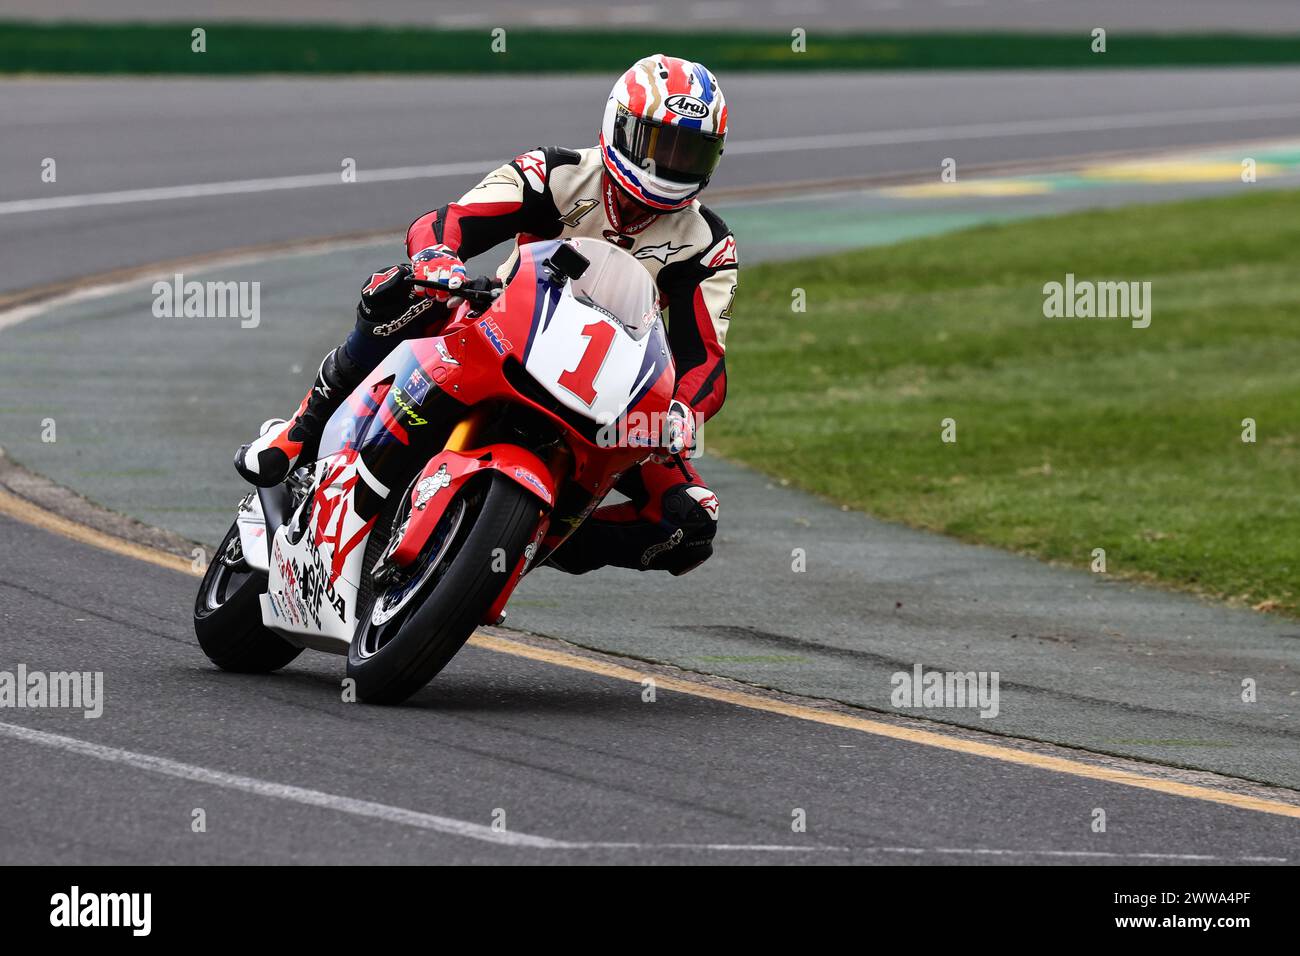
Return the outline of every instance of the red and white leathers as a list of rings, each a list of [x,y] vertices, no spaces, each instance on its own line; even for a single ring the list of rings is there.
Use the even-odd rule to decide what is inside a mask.
[[[418,218],[407,231],[408,255],[442,243],[466,260],[512,238],[521,244],[537,239],[581,236],[607,239],[627,250],[643,264],[656,281],[667,316],[668,336],[678,373],[677,395],[704,422],[717,412],[725,398],[725,343],[738,268],[735,239],[723,221],[696,199],[677,213],[657,214],[644,209],[629,220],[619,213],[618,188],[605,173],[599,147],[577,150],[539,146],[493,171],[459,200]],[[497,273],[507,277],[513,265],[513,254]]]
[[[702,423],[717,413],[726,398],[725,343],[738,269],[735,239],[723,221],[697,200],[669,215],[638,208],[627,218],[619,189],[606,174],[599,147],[577,150],[539,146],[491,172],[459,200],[418,218],[408,229],[407,246],[409,255],[441,243],[466,260],[512,238],[519,244],[541,239],[579,236],[601,238],[619,245],[640,261],[655,280],[666,312],[667,336],[677,369],[676,396]],[[682,455],[663,463],[649,462],[618,485],[633,503],[599,508],[555,556],[554,565],[579,573],[607,564],[685,573],[710,555],[718,513],[717,499]],[[513,252],[497,273],[508,277],[516,257]]]

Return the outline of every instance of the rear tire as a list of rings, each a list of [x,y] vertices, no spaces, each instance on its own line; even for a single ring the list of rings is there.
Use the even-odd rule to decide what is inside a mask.
[[[242,673],[270,673],[290,663],[302,650],[263,625],[259,597],[267,589],[267,574],[252,568],[243,560],[237,523],[231,527],[206,571],[195,602],[194,625],[200,647],[212,662],[224,670]]]
[[[375,625],[374,609],[383,605],[386,591],[379,590],[364,611],[364,617],[349,648],[347,674],[354,680],[358,698],[369,703],[399,703],[426,685],[463,646],[502,591],[538,527],[540,504],[516,483],[493,471],[466,484],[447,508],[442,521],[453,519],[462,498],[467,508],[456,527],[447,527],[453,540],[417,590],[391,619]],[[438,549],[437,533],[431,539],[430,553]],[[432,557],[427,553],[412,566]],[[494,564],[505,571],[492,571]]]

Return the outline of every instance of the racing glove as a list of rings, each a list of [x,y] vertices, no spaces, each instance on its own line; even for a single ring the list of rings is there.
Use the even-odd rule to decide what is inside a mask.
[[[459,304],[459,300],[454,296],[454,291],[468,280],[468,274],[464,264],[452,249],[442,243],[423,249],[411,256],[414,278],[419,279],[446,283],[447,291],[423,287],[415,287],[414,294],[421,297],[428,296],[452,306]]]
[[[674,399],[670,404],[665,423],[660,436],[663,452],[669,457],[685,453],[689,456],[696,444],[696,421],[694,412],[682,401]]]

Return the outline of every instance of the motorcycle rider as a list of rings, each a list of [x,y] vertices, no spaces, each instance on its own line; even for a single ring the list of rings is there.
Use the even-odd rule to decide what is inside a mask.
[[[615,487],[631,500],[598,508],[552,556],[549,564],[575,574],[607,565],[684,574],[711,556],[719,502],[688,460],[697,422],[714,416],[726,397],[724,346],[737,277],[736,241],[722,220],[698,201],[724,149],[728,109],[714,75],[699,63],[655,53],[638,61],[616,82],[608,99],[598,145],[580,150],[538,146],[491,172],[460,199],[416,219],[407,232],[409,262],[374,273],[363,287],[354,331],[321,362],[315,383],[290,420],[266,422],[260,437],[240,449],[234,462],[241,476],[258,486],[283,482],[299,460],[311,461],[326,423],[348,394],[405,338],[438,334],[457,301],[453,293],[468,280],[463,262],[511,238],[518,244],[562,237],[602,237],[630,252],[654,277],[667,313],[667,336],[678,374],[669,424],[661,430],[665,452],[624,475]],[[442,281],[449,292],[412,285],[411,278]],[[518,247],[497,274],[508,276]]]

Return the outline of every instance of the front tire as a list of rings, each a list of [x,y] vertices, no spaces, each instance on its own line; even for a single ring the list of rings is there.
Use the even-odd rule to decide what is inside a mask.
[[[290,643],[263,625],[259,597],[267,588],[267,574],[252,568],[243,557],[237,523],[232,526],[206,570],[194,607],[194,626],[200,647],[212,662],[224,670],[242,673],[269,673],[285,666],[300,654],[303,649]]]
[[[369,703],[398,704],[427,684],[463,646],[501,592],[536,531],[541,512],[538,502],[516,483],[493,471],[466,484],[447,508],[426,549],[403,582],[376,590],[349,648],[347,674],[354,680],[358,698]],[[394,588],[408,589],[411,593],[394,594]]]

